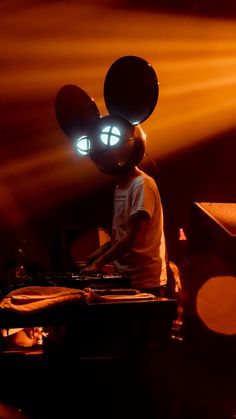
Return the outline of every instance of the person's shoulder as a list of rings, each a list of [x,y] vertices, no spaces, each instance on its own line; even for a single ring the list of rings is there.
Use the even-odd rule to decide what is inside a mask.
[[[154,179],[143,171],[139,170],[139,172],[137,176],[132,179],[132,182],[130,186],[130,190],[134,190],[139,189],[141,188],[147,192],[149,191],[155,194],[159,193],[158,192],[158,189],[156,183]]]
[[[138,173],[137,171],[135,175],[132,179],[132,182],[133,186],[143,185],[145,183],[146,179],[146,175],[143,171],[139,170],[138,169]]]
[[[148,185],[154,188],[155,190],[157,187],[157,185],[155,179],[151,176],[145,172],[144,171],[140,171],[140,182],[144,182],[143,183]]]

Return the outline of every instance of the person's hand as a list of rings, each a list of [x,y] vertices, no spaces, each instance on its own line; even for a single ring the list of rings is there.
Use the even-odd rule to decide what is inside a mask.
[[[95,273],[98,273],[99,272],[99,268],[97,264],[97,263],[93,262],[95,263],[92,263],[88,265],[80,271],[80,275],[87,275]]]

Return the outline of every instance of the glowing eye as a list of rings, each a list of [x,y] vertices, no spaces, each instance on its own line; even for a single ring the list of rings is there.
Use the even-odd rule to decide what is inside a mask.
[[[88,137],[84,136],[83,136],[76,140],[76,141],[75,145],[77,150],[79,154],[86,155],[89,153],[90,149],[90,141]]]
[[[113,126],[105,126],[107,127],[103,128],[101,136],[101,140],[105,145],[109,146],[113,146],[117,144],[120,140],[121,134],[120,130],[117,127]]]

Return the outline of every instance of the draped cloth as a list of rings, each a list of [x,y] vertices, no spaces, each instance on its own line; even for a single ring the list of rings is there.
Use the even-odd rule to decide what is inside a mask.
[[[8,310],[12,312],[18,312],[22,314],[25,313],[25,314],[39,311],[45,309],[52,308],[57,306],[75,304],[85,304],[98,302],[117,301],[151,300],[155,299],[154,295],[146,293],[142,293],[138,292],[131,295],[129,294],[126,295],[124,289],[124,294],[117,295],[113,293],[104,295],[99,294],[94,290],[90,288],[86,288],[82,290],[74,288],[57,286],[28,286],[16,289],[4,296],[0,303],[0,309]]]
[[[79,289],[56,286],[28,286],[16,289],[6,294],[0,303],[0,309],[8,310],[14,312],[25,313],[36,312],[43,309],[47,309],[65,304],[76,303],[82,303],[86,302],[86,298],[89,293]]]

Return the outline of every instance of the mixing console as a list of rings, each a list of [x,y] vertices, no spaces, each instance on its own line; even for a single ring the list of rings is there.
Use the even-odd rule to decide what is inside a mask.
[[[118,274],[112,275],[101,273],[96,273],[89,275],[81,275],[77,273],[71,272],[51,272],[49,273],[38,273],[28,277],[26,281],[32,285],[34,284],[37,285],[50,285],[65,286],[83,289],[87,287],[106,288],[130,288],[131,286],[129,278]]]

